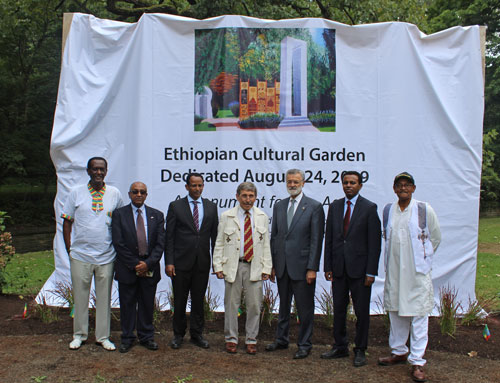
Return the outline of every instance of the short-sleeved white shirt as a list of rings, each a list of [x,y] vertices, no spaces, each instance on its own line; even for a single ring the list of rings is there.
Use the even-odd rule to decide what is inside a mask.
[[[112,244],[111,224],[112,218],[112,211],[124,205],[120,191],[116,188],[106,184],[106,189],[102,198],[103,208],[101,211],[93,211],[92,206],[93,198],[88,188],[88,184],[73,187],[64,204],[61,215],[64,219],[68,219],[73,222],[72,226],[70,256],[74,259],[84,262],[99,265],[107,264],[114,261],[116,254]]]

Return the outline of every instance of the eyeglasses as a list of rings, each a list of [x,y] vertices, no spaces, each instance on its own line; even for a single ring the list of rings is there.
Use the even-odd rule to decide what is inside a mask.
[[[131,190],[130,192],[135,195],[139,194],[143,195],[147,195],[147,191],[143,190]]]
[[[414,186],[415,185],[410,183],[408,184],[401,184],[399,183],[394,186],[398,189],[409,188]]]

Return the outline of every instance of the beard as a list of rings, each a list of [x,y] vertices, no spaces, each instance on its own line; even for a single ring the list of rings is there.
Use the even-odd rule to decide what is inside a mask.
[[[287,188],[287,190],[289,194],[291,197],[295,197],[299,195],[302,191],[302,186],[298,186],[294,188]]]

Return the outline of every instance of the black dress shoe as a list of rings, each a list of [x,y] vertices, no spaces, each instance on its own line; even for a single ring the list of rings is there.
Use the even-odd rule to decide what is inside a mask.
[[[173,349],[179,349],[181,346],[183,342],[183,338],[179,336],[175,336],[170,343],[170,347]]]
[[[266,345],[265,350],[268,351],[275,351],[279,349],[286,349],[288,348],[288,344],[281,344],[276,341],[272,343]]]
[[[302,359],[306,358],[309,354],[310,353],[310,349],[299,349],[295,354],[293,358],[294,359]]]
[[[323,359],[332,359],[348,357],[349,355],[349,353],[347,349],[343,350],[336,348],[332,348],[331,350],[320,355],[322,356],[319,356]]]
[[[146,348],[150,350],[154,351],[158,350],[158,345],[154,340],[150,339],[149,340],[142,342],[140,342],[141,345]]]
[[[203,336],[199,336],[197,337],[191,337],[191,338],[190,342],[197,346],[201,348],[208,349],[209,347],[209,342],[202,337]]]
[[[121,343],[119,347],[119,352],[122,353],[127,353],[133,346],[133,344],[131,343]]]
[[[366,359],[365,352],[366,351],[357,349],[357,350],[353,351],[355,352],[355,355],[353,365],[356,367],[360,367],[366,365]]]

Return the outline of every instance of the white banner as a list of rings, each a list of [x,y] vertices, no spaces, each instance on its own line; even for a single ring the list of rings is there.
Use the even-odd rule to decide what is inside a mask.
[[[70,188],[88,181],[85,166],[91,156],[104,156],[109,164],[106,182],[119,188],[126,199],[129,185],[138,179],[148,185],[148,205],[166,212],[170,201],[186,196],[183,177],[189,170],[203,173],[206,179],[203,196],[216,202],[220,213],[234,205],[237,184],[252,180],[258,187],[258,205],[270,215],[276,201],[287,196],[283,173],[291,167],[306,170],[305,194],[325,204],[325,214],[329,203],[343,195],[340,179],[341,171],[359,170],[366,180],[361,194],[378,204],[380,216],[384,205],[397,199],[392,190],[394,175],[408,170],[416,179],[415,198],[431,203],[439,218],[443,239],[432,268],[437,306],[440,287],[454,286],[464,307],[474,298],[482,147],[483,91],[480,33],[479,26],[452,28],[426,37],[416,26],[399,22],[351,26],[317,18],[273,21],[228,15],[202,21],[161,14],[146,14],[135,24],[98,19],[90,15],[74,14],[65,46],[50,152],[58,174],[58,190],[54,208],[58,223],[54,245],[56,270],[39,294],[53,304],[63,304],[53,292],[60,281],[70,281],[68,257],[63,244],[61,209]],[[380,311],[377,302],[382,302],[384,271],[382,258],[372,296],[372,312]],[[210,285],[223,310],[223,282],[211,277]],[[171,283],[163,273],[157,292],[164,303]],[[330,287],[320,270],[316,295]]]

